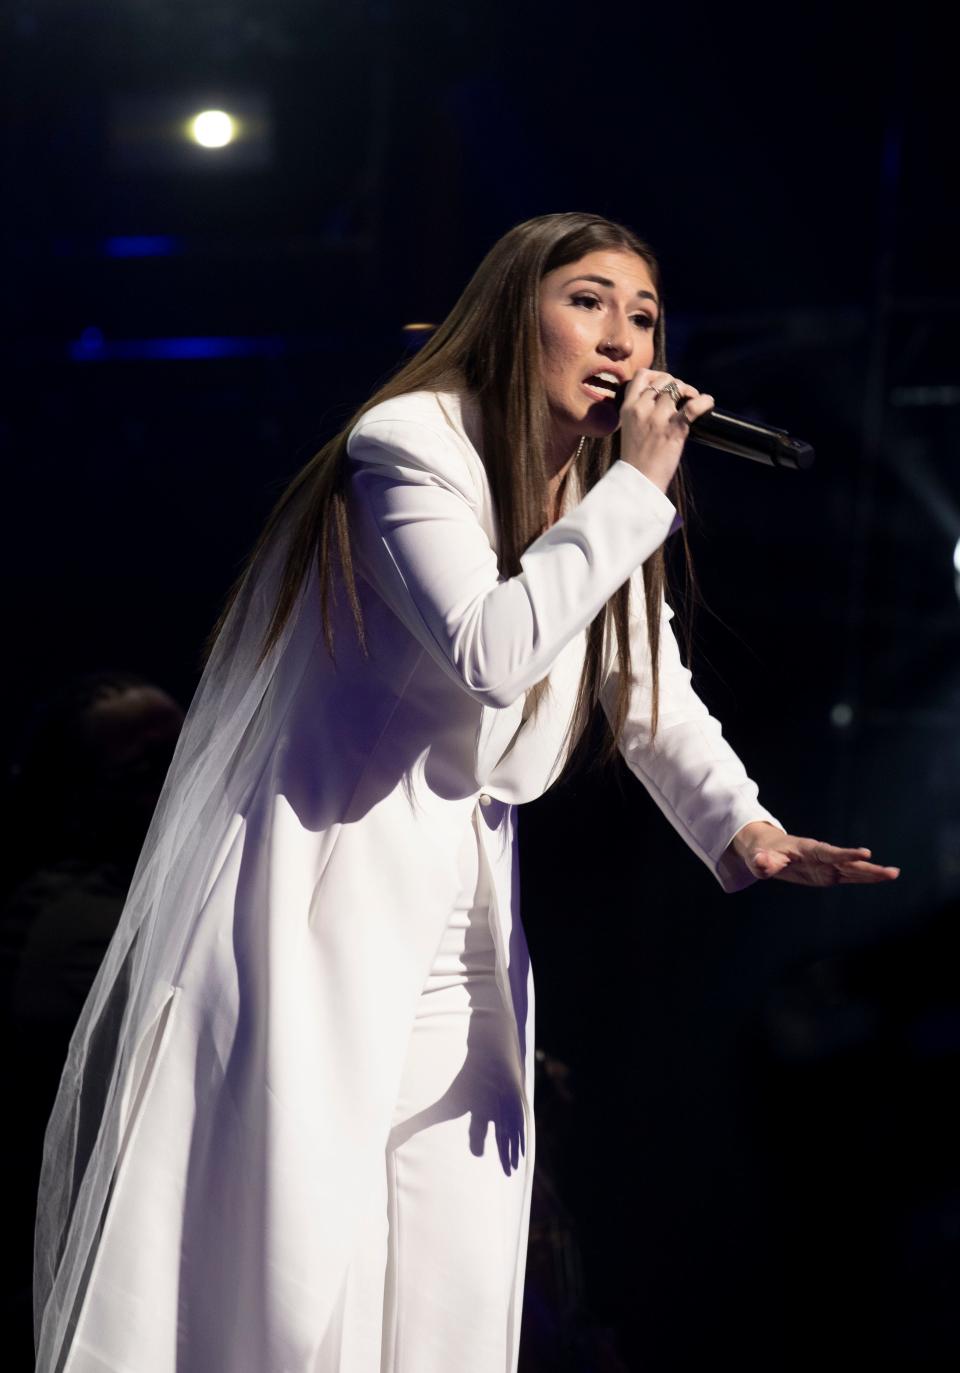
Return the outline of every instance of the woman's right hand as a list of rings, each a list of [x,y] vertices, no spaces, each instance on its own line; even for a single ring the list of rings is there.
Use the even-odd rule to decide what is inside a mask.
[[[676,471],[691,422],[714,407],[714,399],[665,372],[642,368],[627,385],[620,411],[620,457],[634,466],[665,493]],[[688,398],[682,410],[677,410],[675,399],[662,390],[671,382],[675,383],[681,395]]]

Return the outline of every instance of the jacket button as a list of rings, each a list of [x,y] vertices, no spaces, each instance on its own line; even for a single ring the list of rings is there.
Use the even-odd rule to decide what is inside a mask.
[[[488,806],[492,803],[492,798],[489,794],[481,793],[479,799],[480,804],[485,807]]]

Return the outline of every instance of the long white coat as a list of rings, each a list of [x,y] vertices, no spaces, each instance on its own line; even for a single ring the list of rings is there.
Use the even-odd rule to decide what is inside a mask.
[[[498,575],[495,517],[479,446],[475,406],[452,395],[422,392],[383,403],[364,415],[349,441],[351,518],[370,658],[360,654],[343,592],[336,603],[335,668],[322,645],[314,582],[309,584],[280,672],[287,675],[282,716],[261,721],[258,770],[216,860],[179,972],[158,998],[158,1018],[127,1123],[127,1140],[64,1373],[326,1373],[338,1367],[332,1313],[366,1210],[380,1193],[385,1143],[417,999],[457,890],[456,855],[464,827],[476,823],[493,890],[499,983],[516,1020],[518,1076],[523,1080],[527,1150],[532,1150],[533,985],[519,917],[514,806],[542,794],[559,773],[590,621],[618,586],[633,576],[635,685],[623,755],[669,820],[728,892],[749,884],[749,872],[722,856],[739,828],[753,819],[775,820],[757,801],[757,789],[691,686],[666,614],[663,621],[660,732],[651,749],[641,566],[676,526],[673,503],[638,471],[621,460],[582,498],[571,488],[563,517],[524,552],[522,574],[505,580]],[[549,672],[550,690],[534,718],[524,719],[524,692]],[[525,1236],[516,1255],[512,1344],[517,1350]]]

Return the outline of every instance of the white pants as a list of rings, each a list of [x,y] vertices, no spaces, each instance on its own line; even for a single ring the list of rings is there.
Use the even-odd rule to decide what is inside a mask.
[[[386,1154],[383,1192],[372,1208],[371,1220],[349,1270],[336,1314],[314,1367],[318,1373],[514,1373],[517,1359],[520,1313],[511,1314],[527,1162],[516,1030],[496,984],[494,947],[489,922],[489,895],[474,828],[468,829],[460,852],[461,890],[419,1002]]]

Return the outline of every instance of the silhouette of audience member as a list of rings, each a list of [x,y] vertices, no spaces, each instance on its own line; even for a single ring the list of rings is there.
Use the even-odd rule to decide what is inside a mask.
[[[160,688],[129,672],[96,672],[72,680],[36,708],[18,758],[8,775],[5,828],[10,844],[5,861],[0,937],[0,983],[7,1081],[12,1090],[16,1128],[5,1131],[4,1145],[14,1198],[6,1229],[8,1251],[5,1328],[15,1367],[32,1368],[32,1240],[43,1135],[66,1056],[70,1036],[119,917],[132,874],[184,720],[182,708]]]

